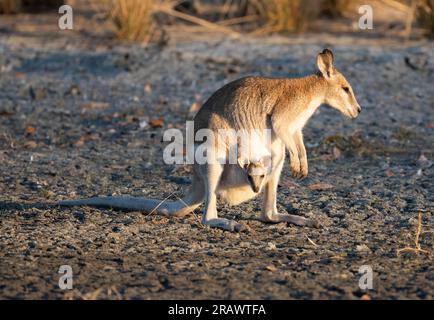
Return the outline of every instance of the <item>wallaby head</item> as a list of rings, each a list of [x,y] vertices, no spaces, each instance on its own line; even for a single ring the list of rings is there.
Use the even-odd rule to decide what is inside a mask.
[[[248,162],[240,162],[240,165],[244,170],[247,176],[248,181],[253,191],[256,193],[260,192],[264,184],[264,180],[271,170],[271,157],[264,157],[258,161],[252,162],[246,161]]]
[[[317,60],[317,64],[320,71],[321,75],[326,81],[325,99],[325,103],[340,111],[345,115],[351,118],[356,118],[360,112],[361,108],[357,101],[352,88],[348,81],[345,78],[335,67],[333,54],[329,49],[324,49],[323,52],[318,55]]]

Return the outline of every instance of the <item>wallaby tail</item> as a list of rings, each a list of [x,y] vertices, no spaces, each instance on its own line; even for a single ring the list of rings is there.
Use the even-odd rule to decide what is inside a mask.
[[[147,213],[152,213],[169,216],[183,216],[195,210],[204,201],[205,193],[201,180],[194,174],[190,189],[185,197],[176,201],[170,201],[166,199],[162,200],[141,198],[142,197],[120,196],[96,197],[82,199],[61,201],[56,203],[57,205],[64,206],[82,206],[105,207],[127,211],[139,211]]]
[[[127,211],[139,211],[149,213],[153,213],[161,215],[174,216],[182,216],[191,212],[201,204],[201,202],[195,201],[189,201],[188,196],[185,200],[171,201],[152,199],[138,198],[140,197],[120,196],[118,197],[112,196],[106,197],[95,197],[82,199],[61,201],[60,201],[55,204],[62,206],[89,206],[110,208]]]

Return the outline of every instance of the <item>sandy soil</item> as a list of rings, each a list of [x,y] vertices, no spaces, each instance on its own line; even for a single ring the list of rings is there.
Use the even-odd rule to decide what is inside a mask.
[[[434,295],[433,239],[433,213],[434,43],[425,41],[403,43],[395,40],[317,35],[295,38],[232,39],[219,36],[174,37],[168,45],[146,47],[99,40],[93,34],[78,32],[66,34],[55,31],[36,32],[3,20],[0,31],[0,298],[32,298],[217,299],[358,299],[365,294],[374,299],[432,299]],[[336,64],[352,84],[364,111],[352,122],[324,105],[304,129],[310,168],[309,178],[301,182],[290,179],[287,163],[279,188],[279,210],[317,219],[325,227],[319,230],[282,224],[270,225],[257,221],[260,198],[236,207],[219,206],[220,216],[241,221],[249,227],[248,232],[230,233],[200,225],[201,208],[188,217],[172,219],[135,212],[126,213],[94,208],[48,208],[39,204],[52,201],[97,195],[127,194],[139,196],[176,199],[189,183],[189,166],[170,166],[162,164],[162,132],[169,127],[184,127],[193,103],[199,104],[223,84],[245,75],[285,77],[307,74],[315,71],[315,56],[325,46],[335,51]],[[74,290],[61,291],[58,286],[60,265],[70,265],[74,273]],[[374,288],[365,292],[358,287],[361,265],[370,265],[374,272]],[[418,243],[425,252],[397,251],[414,245],[419,212],[422,216],[422,230]]]

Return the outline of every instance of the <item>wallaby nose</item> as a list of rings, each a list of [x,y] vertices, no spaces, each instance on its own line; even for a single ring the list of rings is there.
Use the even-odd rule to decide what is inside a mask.
[[[359,106],[357,106],[357,111],[360,115],[361,109],[361,107]]]

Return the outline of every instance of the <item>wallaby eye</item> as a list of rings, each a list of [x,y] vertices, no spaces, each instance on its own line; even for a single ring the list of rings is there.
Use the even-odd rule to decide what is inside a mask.
[[[342,87],[342,88],[346,93],[350,93],[350,91],[349,87]]]
[[[266,175],[261,175],[260,178],[264,178],[265,176]]]

